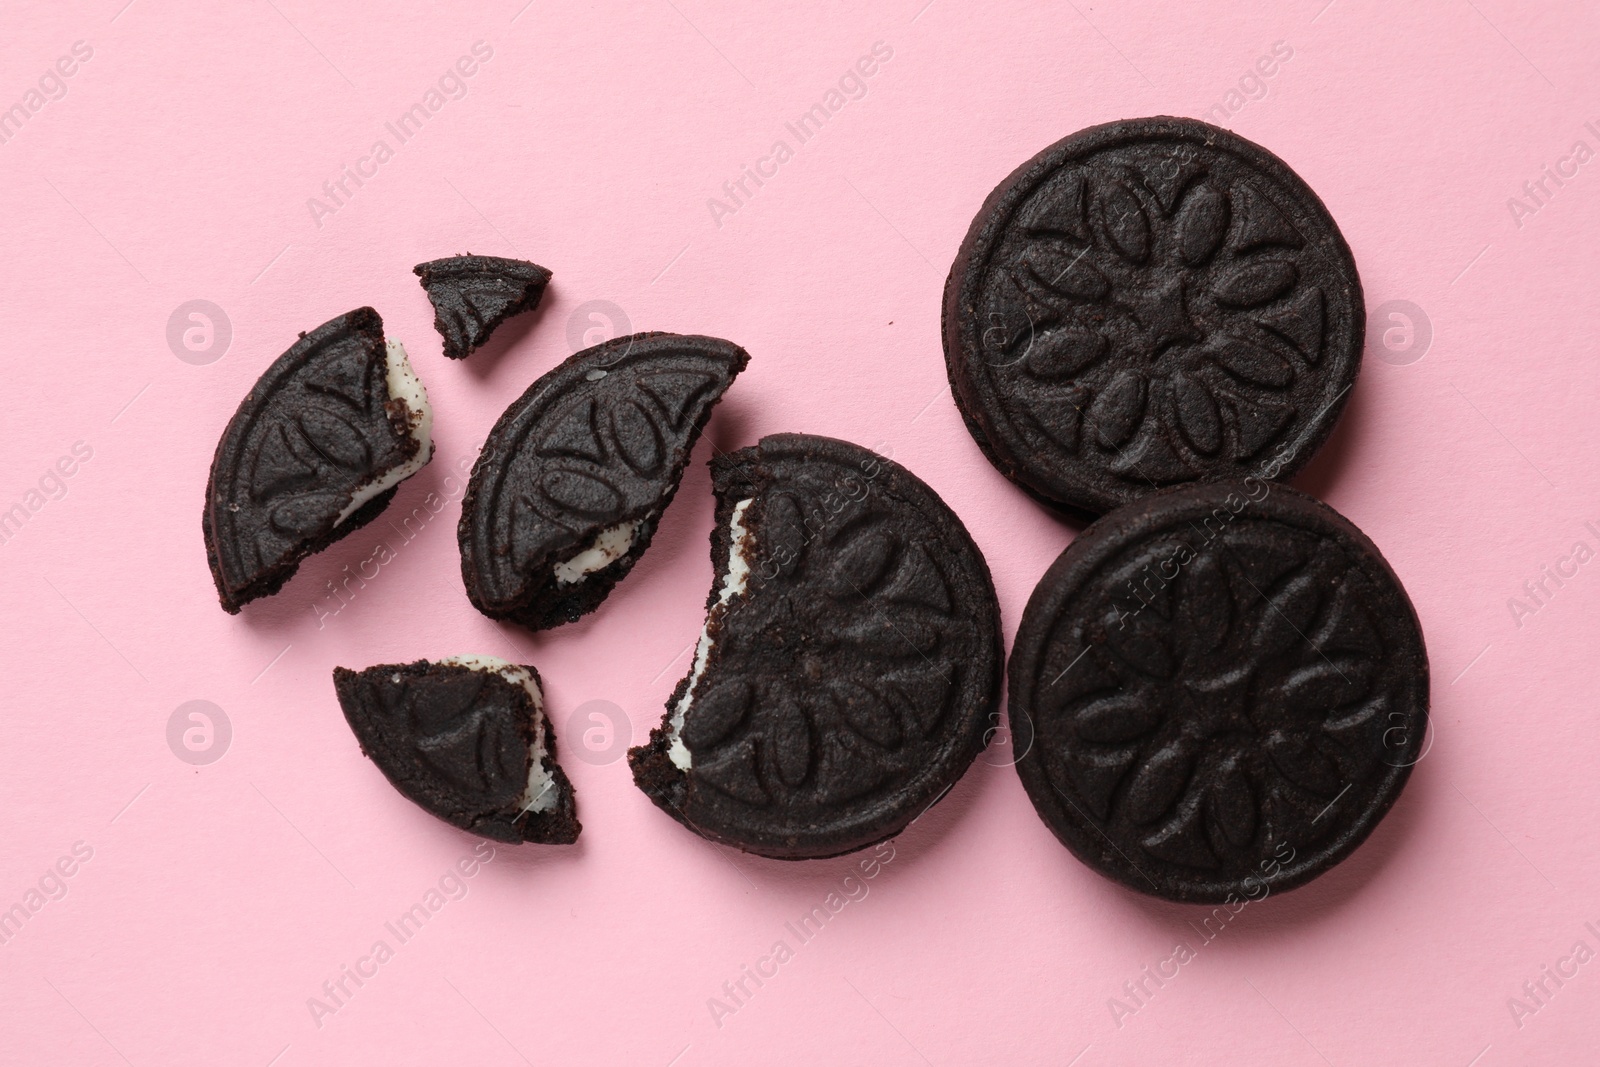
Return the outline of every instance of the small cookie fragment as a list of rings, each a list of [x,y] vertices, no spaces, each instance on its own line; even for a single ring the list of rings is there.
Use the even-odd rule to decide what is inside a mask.
[[[303,335],[267,369],[241,403],[218,443],[208,480],[202,526],[210,567],[223,609],[235,615],[246,602],[278,592],[305,559],[370,522],[389,504],[399,483],[421,469],[430,459],[432,414],[425,391],[399,342],[384,339],[382,320],[371,307],[362,306]]]
[[[1065,510],[1101,514],[1164,486],[1244,477],[1270,459],[1283,481],[1305,465],[1330,434],[1357,379],[1366,317],[1355,261],[1333,218],[1309,186],[1274,154],[1236,135],[1196,120],[1163,117],[1110,123],[1076,132],[1022,164],[985,200],[956,256],[944,292],[943,335],[947,369],[958,408],[981,450],[1002,474],[1035,497]]]
[[[899,465],[847,441],[784,433],[711,461],[718,505],[711,550],[716,576],[693,666],[668,701],[668,713],[647,744],[628,753],[637,786],[668,814],[706,838],[778,859],[822,858],[866,848],[901,831],[953,785],[982,748],[998,702],[1002,657],[998,604],[987,566],[959,519],[928,486]]]
[[[1420,623],[1400,582],[1371,541],[1331,507],[1286,487],[1251,479],[1179,488],[1151,495],[1090,525],[1049,568],[1027,604],[1009,663],[1009,713],[1020,756],[1016,768],[1040,817],[1081,861],[1108,877],[1143,892],[1175,901],[1229,903],[1295,888],[1350,856],[1394,804],[1423,748],[1428,725],[1429,669]]]
[[[508,843],[572,844],[580,833],[571,784],[556,761],[554,733],[544,711],[538,672],[532,668],[485,656],[466,656],[400,665],[378,665],[358,672],[335,667],[334,683],[343,712],[362,749],[400,793],[437,818],[476,835]]]
[[[435,309],[435,325],[444,340],[444,354],[449,358],[461,360],[488,341],[494,330],[510,317],[533,309],[539,302],[552,275],[548,269],[527,261],[495,257],[466,255],[425,262],[413,268]]]
[[[615,339],[579,352],[536,381],[497,421],[472,471],[458,528],[462,575],[469,599],[483,614],[540,630],[573,621],[596,608],[648,548],[659,519],[675,493],[692,450],[714,406],[750,358],[742,348],[720,338],[644,332]]]

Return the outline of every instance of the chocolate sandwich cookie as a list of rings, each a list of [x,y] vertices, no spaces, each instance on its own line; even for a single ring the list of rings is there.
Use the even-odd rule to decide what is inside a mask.
[[[494,330],[510,317],[533,309],[539,302],[552,275],[548,269],[523,260],[468,255],[425,262],[413,268],[435,309],[435,325],[444,340],[444,354],[451,359],[462,359],[488,341]]]
[[[426,394],[398,341],[385,341],[381,317],[365,306],[334,319],[305,334],[267,369],[238,407],[217,445],[208,480],[202,526],[209,563],[223,609],[233,614],[251,600],[277,593],[305,559],[371,521],[387,506],[400,482],[420,470],[431,458],[431,413]]]
[[[996,596],[985,561],[958,518],[928,486],[898,464],[853,444],[824,437],[784,433],[711,461],[718,516],[711,541],[715,580],[692,668],[672,693],[663,723],[629,757],[637,785],[668,814],[704,837],[779,859],[820,858],[861,849],[898,833],[952,786],[980,750],[998,701],[1002,652]]]
[[[374,666],[358,672],[335,667],[333,675],[339,702],[361,748],[400,793],[436,817],[473,834],[507,843],[573,844],[580,832],[571,784],[556,761],[554,733],[544,711],[538,673],[532,668],[485,656],[463,656],[432,662]]]
[[[570,622],[595,609],[647,549],[661,515],[674,495],[691,452],[715,404],[748,361],[747,352],[730,342],[710,337],[647,333],[622,337],[579,352],[534,383],[497,421],[471,473],[458,530],[462,574],[469,600],[486,616],[513,620],[535,630]]]
[[[1172,900],[1222,904],[1294,888],[1325,872],[1356,849],[1393,805],[1422,752],[1428,719],[1429,670],[1420,623],[1400,582],[1368,537],[1332,509],[1292,489],[1253,479],[1169,489],[1121,509],[1090,525],[1046,572],[1026,607],[1009,664],[1009,711],[1021,778],[1041,818],[1081,861],[1129,887]]]
[[[945,286],[942,334],[955,402],[982,451],[1006,477],[1047,503],[1098,515],[1165,485],[1247,477],[1269,453],[1285,481],[1305,464],[1331,433],[1357,376],[1364,337],[1364,302],[1354,260],[1332,217],[1313,191],[1277,156],[1229,132],[1188,118],[1149,118],[1090,127],[1054,144],[1014,171],[984,202],[958,252]]]

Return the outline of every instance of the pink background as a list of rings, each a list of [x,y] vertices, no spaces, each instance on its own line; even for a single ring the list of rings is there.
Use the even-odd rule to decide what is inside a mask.
[[[1065,4],[824,0],[783,13],[717,0],[347,5],[295,0],[96,0],[9,7],[0,37],[0,107],[25,97],[78,40],[93,53],[0,149],[7,402],[0,426],[0,508],[21,501],[78,441],[93,452],[0,549],[4,685],[0,908],[20,901],[76,842],[93,854],[0,950],[0,1060],[7,1064],[668,1063],[1490,1064],[1574,1062],[1600,1045],[1600,961],[1587,962],[1537,1010],[1514,1015],[1508,1000],[1600,929],[1598,559],[1519,619],[1507,603],[1581,541],[1600,550],[1594,329],[1600,246],[1600,162],[1590,162],[1518,219],[1507,204],[1600,120],[1600,33],[1591,4],[1496,0]],[[568,719],[585,701],[613,701],[641,741],[687,662],[711,578],[706,441],[647,558],[596,616],[537,637],[485,621],[462,595],[454,533],[461,483],[447,478],[524,386],[568,354],[568,319],[585,300],[614,301],[635,328],[718,333],[754,354],[707,435],[725,450],[778,430],[816,431],[891,450],[962,514],[995,571],[1008,639],[1035,580],[1076,532],[999,478],[964,431],[945,387],[937,315],[945,270],[981,198],[1020,160],[1082,125],[1148,113],[1200,114],[1223,103],[1231,127],[1283,156],[1325,199],[1356,253],[1370,307],[1410,300],[1432,321],[1431,349],[1388,352],[1374,330],[1362,379],[1334,439],[1299,481],[1369,532],[1408,586],[1426,628],[1434,674],[1434,742],[1395,810],[1354,858],[1305,889],[1249,907],[1208,945],[1193,930],[1206,913],[1125,892],[1078,864],[1036,818],[1000,744],[894,846],[894,856],[809,944],[784,929],[856,870],[855,858],[783,866],[710,846],[666,819],[632,785],[625,762],[580,762]],[[437,460],[401,490],[391,520],[438,494],[445,508],[334,617],[327,582],[392,538],[381,521],[309,563],[282,594],[234,619],[217,609],[199,535],[202,488],[217,435],[253,380],[298,332],[368,302],[408,346],[436,407]],[[504,849],[319,1027],[306,1002],[359,958],[476,843],[411,807],[360,754],[335,705],[329,669],[468,651],[533,662],[543,674],[586,830],[578,847]],[[542,310],[461,366],[444,361],[413,263],[463,251],[531,257],[556,272]],[[714,221],[708,203],[881,40],[893,56],[740,210]],[[168,717],[195,698],[224,708],[234,734],[221,760],[193,767],[168,749]],[[196,297],[222,306],[234,335],[222,359],[193,366],[168,347],[168,316]],[[480,40],[493,54],[404,146],[384,130]],[[783,938],[794,956],[719,1025],[707,1004]],[[1134,1013],[1114,1020],[1108,1002],[1185,940],[1196,956]],[[394,155],[316,221],[306,203],[385,136]],[[1255,95],[1227,95],[1279,40],[1294,52]]]

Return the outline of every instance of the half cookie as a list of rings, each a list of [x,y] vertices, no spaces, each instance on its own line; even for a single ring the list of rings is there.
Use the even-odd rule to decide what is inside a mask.
[[[1187,487],[1148,496],[1097,521],[1075,539],[1041,579],[1023,614],[1009,662],[1009,720],[1021,754],[1016,768],[1041,818],[1081,861],[1130,888],[1172,900],[1231,904],[1294,888],[1327,871],[1360,846],[1397,799],[1428,737],[1429,670],[1421,627],[1401,583],[1370,540],[1333,509],[1289,488],[1254,479]]]
[[[249,601],[278,592],[305,559],[371,521],[387,506],[400,482],[420,470],[431,458],[431,413],[424,390],[399,343],[384,340],[381,318],[371,307],[362,307],[332,320],[304,335],[269,367],[241,403],[219,441],[208,480],[202,524],[209,563],[223,609],[234,614]]]
[[[825,857],[857,850],[894,835],[938,800],[981,750],[998,703],[1002,657],[998,604],[987,566],[961,522],[929,487],[901,466],[851,443],[809,435],[777,435],[711,462],[718,512],[711,547],[716,579],[691,672],[673,691],[665,721],[629,756],[636,783],[657,805],[700,835],[781,860]]]
[[[595,609],[647,549],[659,518],[675,493],[693,447],[714,406],[748,360],[747,352],[729,342],[709,337],[648,333],[624,336],[578,353],[537,381],[505,412],[492,430],[471,475],[458,530],[464,584],[471,601],[483,614],[542,629],[573,621]]]
[[[555,738],[545,713],[537,671],[490,657],[464,655],[434,662],[374,666],[359,672],[336,667],[333,676],[339,701],[364,754],[374,761],[396,789],[423,809],[454,826],[496,841],[571,844],[580,834],[571,784],[555,760]]]
[[[435,326],[444,339],[444,354],[451,359],[462,359],[488,341],[494,330],[508,318],[536,307],[552,275],[550,271],[529,261],[470,255],[429,261],[413,267],[435,309]]]
[[[943,316],[944,349],[955,400],[976,442],[1002,475],[1045,502],[1098,515],[1165,485],[1242,478],[1263,471],[1284,481],[1305,465],[1333,430],[1359,371],[1366,313],[1354,259],[1333,218],[1309,186],[1274,154],[1229,132],[1189,118],[1149,118],[1091,127],[1069,136],[1021,165],[990,194],[970,226],[946,281]]]

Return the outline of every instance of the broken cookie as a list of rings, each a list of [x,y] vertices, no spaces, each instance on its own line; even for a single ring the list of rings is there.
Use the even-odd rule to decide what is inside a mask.
[[[333,674],[340,705],[363,750],[402,795],[445,822],[480,836],[509,843],[571,844],[580,834],[571,784],[555,760],[555,736],[545,713],[538,675],[535,669],[484,656],[460,656],[432,662],[374,666],[358,672],[336,667]]]
[[[552,275],[549,270],[531,262],[495,257],[466,255],[425,262],[413,268],[435,309],[435,325],[444,340],[444,354],[451,359],[462,359],[487,342],[494,330],[510,317],[533,309],[539,302]]]
[[[471,474],[458,530],[463,580],[471,603],[486,615],[540,629],[574,621],[596,608],[647,549],[660,517],[675,493],[692,450],[714,406],[748,360],[747,352],[730,342],[709,337],[648,333],[622,337],[580,352],[535,382],[502,416],[493,429]]]
[[[431,412],[424,389],[399,342],[384,339],[381,317],[372,308],[363,306],[306,333],[267,369],[238,407],[219,441],[208,480],[202,526],[209,564],[223,609],[236,614],[246,602],[278,592],[306,557],[325,548],[374,519],[390,502],[399,483],[421,469],[431,457]]]

